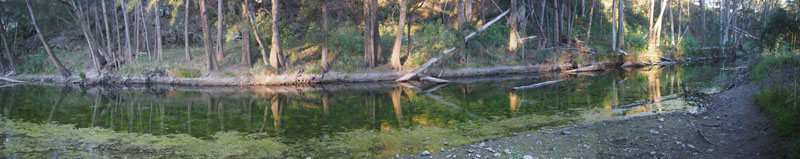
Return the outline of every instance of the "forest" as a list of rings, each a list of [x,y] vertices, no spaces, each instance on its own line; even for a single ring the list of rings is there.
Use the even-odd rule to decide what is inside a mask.
[[[568,65],[565,69],[576,68],[600,62],[619,64],[629,62],[634,65],[647,64],[690,57],[709,57],[747,54],[762,44],[758,37],[766,30],[768,19],[782,7],[780,1],[734,0],[661,0],[639,1],[627,0],[410,0],[305,0],[289,1],[237,0],[233,1],[209,0],[14,0],[1,2],[3,51],[0,69],[11,74],[59,74],[64,77],[99,78],[110,76],[167,76],[176,78],[253,76],[292,73],[318,74],[330,71],[346,73],[393,72],[426,69],[425,62],[432,62],[434,68],[449,69],[531,65],[536,64]]]

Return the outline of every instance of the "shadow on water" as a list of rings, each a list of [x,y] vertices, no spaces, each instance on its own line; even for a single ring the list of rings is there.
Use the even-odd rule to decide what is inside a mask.
[[[257,135],[254,139],[274,139],[294,150],[278,153],[285,155],[300,157],[311,156],[390,156],[441,147],[441,142],[468,143],[487,138],[506,136],[513,133],[537,130],[541,128],[556,128],[604,120],[678,111],[695,112],[700,109],[678,98],[684,85],[695,90],[710,92],[722,90],[732,78],[734,61],[679,66],[653,67],[567,75],[550,74],[462,79],[453,79],[453,84],[429,85],[418,83],[378,83],[323,85],[295,87],[253,87],[123,86],[86,88],[33,85],[14,85],[0,88],[0,111],[4,123],[1,128],[6,157],[25,156],[20,154],[38,154],[44,156],[63,155],[67,152],[77,153],[81,156],[109,156],[108,139],[87,147],[84,143],[63,143],[32,146],[18,143],[14,149],[13,141],[35,136],[33,132],[25,132],[18,125],[39,125],[44,128],[68,125],[78,128],[99,129],[110,135],[139,134],[132,139],[140,139],[144,136],[171,136],[215,143],[224,141],[225,131],[247,136]],[[556,79],[567,79],[554,85],[520,91],[511,91],[512,87],[532,84]],[[327,152],[337,148],[352,152],[359,149],[364,152],[350,153]],[[112,152],[129,153],[132,149],[112,147]],[[178,155],[174,149],[164,148],[163,154]],[[230,154],[237,157],[245,152]],[[149,154],[163,153],[155,150]]]

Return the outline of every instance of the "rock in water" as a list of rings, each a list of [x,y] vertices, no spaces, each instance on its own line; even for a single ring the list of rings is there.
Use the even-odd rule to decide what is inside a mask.
[[[649,133],[654,135],[658,135],[660,133],[658,131],[654,130],[651,129],[649,132]]]
[[[572,133],[569,131],[562,131],[562,135],[569,135]]]
[[[523,158],[524,159],[534,159],[532,156],[528,155],[524,155]]]
[[[662,122],[666,120],[663,118],[660,118],[656,119],[660,122]]]
[[[511,154],[511,151],[508,149],[504,149],[504,153],[507,154]]]
[[[427,151],[422,152],[421,155],[424,156],[428,156],[432,154],[430,152],[426,150]]]
[[[687,146],[692,149],[696,149],[696,147],[694,145],[690,144],[687,145]]]

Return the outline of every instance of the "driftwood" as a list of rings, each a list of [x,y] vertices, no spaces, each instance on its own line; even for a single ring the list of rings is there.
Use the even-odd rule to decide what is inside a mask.
[[[534,88],[540,87],[557,83],[564,81],[564,79],[558,79],[560,80],[555,80],[551,81],[543,82],[531,85],[525,86],[514,87],[513,90],[518,91],[516,90],[520,90]]]
[[[406,81],[411,79],[415,77],[430,66],[454,51],[455,51],[456,47],[451,47],[443,52],[443,53],[436,57],[431,59],[419,67],[415,69],[409,73],[401,77],[396,80],[398,82]],[[496,17],[489,22],[484,25],[474,32],[473,32],[469,34],[464,38],[464,42],[465,42],[474,37],[479,33],[485,30],[491,25],[498,21],[498,20],[506,15],[510,12],[510,10],[506,10],[506,11]]]
[[[14,83],[23,83],[26,81],[21,81],[17,80],[4,77],[0,77],[0,80],[6,81]]]
[[[590,65],[592,66],[583,67],[575,69],[564,71],[564,73],[571,73],[586,72],[590,72],[603,70],[603,68],[601,66],[597,65]]]
[[[450,81],[446,80],[433,77],[424,75],[419,75],[422,77],[419,79],[424,80],[436,83],[450,83]]]

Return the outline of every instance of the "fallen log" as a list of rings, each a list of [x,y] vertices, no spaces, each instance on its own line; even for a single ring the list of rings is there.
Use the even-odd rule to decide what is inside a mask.
[[[451,47],[443,52],[443,53],[436,57],[431,59],[419,67],[415,69],[409,73],[397,79],[396,82],[400,82],[409,80],[415,77],[434,63],[438,61],[454,51],[455,51],[456,47]],[[464,38],[464,42],[466,42],[470,39],[474,37],[479,33],[485,30],[491,25],[498,21],[498,20],[506,15],[510,12],[510,10],[506,10],[506,11],[496,17],[481,27],[477,30],[469,34]]]
[[[429,76],[425,76],[423,75],[420,79],[420,80],[424,80],[429,81],[436,83],[450,83],[451,81],[446,80],[433,77]]]
[[[575,69],[564,71],[564,73],[569,73],[586,72],[590,72],[603,70],[604,69],[600,66],[596,65],[590,65],[592,66],[583,67]]]
[[[21,81],[17,80],[4,77],[0,77],[0,80],[6,81],[14,83],[23,83],[26,81]]]
[[[526,86],[514,87],[513,89],[514,91],[526,89],[535,88],[540,87],[557,83],[564,81],[564,79],[560,79],[558,80],[548,81]]]

